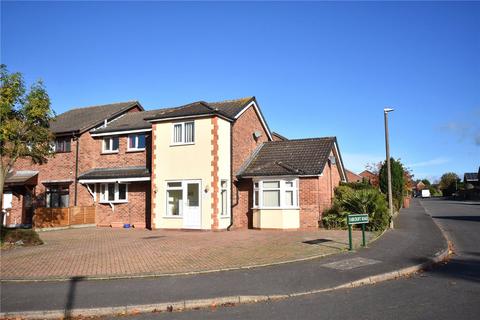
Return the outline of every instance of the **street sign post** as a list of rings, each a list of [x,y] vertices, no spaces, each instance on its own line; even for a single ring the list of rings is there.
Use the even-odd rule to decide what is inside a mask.
[[[347,220],[349,236],[349,251],[353,250],[352,239],[352,225],[361,224],[362,226],[362,246],[364,247],[366,246],[365,231],[365,226],[369,221],[369,219],[368,214],[349,214],[351,215],[347,215]]]

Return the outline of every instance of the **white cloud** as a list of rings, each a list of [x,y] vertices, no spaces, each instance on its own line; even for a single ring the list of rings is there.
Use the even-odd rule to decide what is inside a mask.
[[[432,159],[415,163],[413,163],[406,166],[412,168],[421,167],[427,167],[440,165],[445,164],[451,161],[449,158],[443,157],[439,157]]]

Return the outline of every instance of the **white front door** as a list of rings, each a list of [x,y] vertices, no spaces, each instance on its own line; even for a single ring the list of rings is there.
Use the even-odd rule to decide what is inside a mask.
[[[184,181],[183,186],[183,190],[184,194],[183,198],[184,204],[183,209],[183,227],[190,229],[201,229],[201,205],[200,203],[201,199],[200,194],[201,190],[200,185],[200,181]]]

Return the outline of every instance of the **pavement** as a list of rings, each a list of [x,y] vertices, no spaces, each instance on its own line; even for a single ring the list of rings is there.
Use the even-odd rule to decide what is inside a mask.
[[[479,242],[480,204],[439,199],[426,199],[421,201],[426,210],[448,235],[454,246],[454,253],[447,263],[441,263],[428,270],[407,277],[352,289],[343,289],[280,300],[274,300],[253,304],[246,304],[229,307],[212,307],[189,311],[166,313],[148,313],[131,316],[123,320],[152,319],[257,319],[306,319],[334,319],[357,320],[363,319],[374,320],[392,319],[413,320],[433,319],[442,320],[480,319],[480,249]]]
[[[378,240],[370,244],[368,248],[318,259],[244,270],[237,270],[203,274],[141,279],[125,279],[102,281],[85,281],[81,278],[75,278],[67,282],[27,282],[21,283],[3,282],[1,299],[3,316],[14,315],[39,310],[44,313],[37,313],[36,317],[46,317],[56,315],[60,312],[70,315],[86,314],[86,310],[97,310],[97,314],[117,313],[121,310],[134,312],[151,309],[180,309],[232,301],[247,302],[297,296],[338,288],[347,287],[389,279],[403,274],[399,270],[413,272],[447,253],[447,241],[440,230],[423,208],[418,200],[413,200],[410,208],[402,210],[395,220],[395,229],[387,232]]]
[[[190,232],[180,231],[97,228],[59,230],[39,233],[45,245],[30,247],[17,247],[7,250],[2,250],[1,272],[3,280],[49,280],[79,278],[122,278],[205,272],[283,263],[289,261],[308,259],[324,256],[340,252],[348,247],[348,239],[344,231],[335,230],[285,231],[236,230],[229,232]],[[360,242],[361,232],[357,231],[353,233],[357,244]],[[370,238],[374,234],[368,233],[366,237]]]

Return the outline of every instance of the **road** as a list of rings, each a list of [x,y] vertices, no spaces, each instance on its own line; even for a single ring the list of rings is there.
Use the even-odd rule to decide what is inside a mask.
[[[423,206],[448,235],[449,239],[453,242],[455,254],[449,262],[434,269],[411,277],[353,289],[313,295],[271,302],[174,313],[146,314],[130,317],[129,319],[252,319],[372,319],[380,319],[480,319],[480,203],[469,203],[436,199],[422,200]]]

